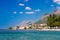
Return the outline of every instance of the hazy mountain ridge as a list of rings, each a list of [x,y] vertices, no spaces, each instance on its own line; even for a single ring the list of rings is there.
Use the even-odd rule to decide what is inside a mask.
[[[47,15],[43,15],[41,19],[37,22],[35,23],[38,24],[43,24],[47,23],[48,18],[50,14],[46,14]],[[54,14],[58,16],[60,15],[60,9],[58,9],[52,13],[51,14],[52,16]]]

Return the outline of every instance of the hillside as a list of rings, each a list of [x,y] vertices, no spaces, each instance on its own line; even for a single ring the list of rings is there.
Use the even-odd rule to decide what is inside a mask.
[[[42,24],[47,23],[48,18],[50,14],[46,14],[47,15],[42,16],[42,18],[37,22],[35,23],[38,24]],[[58,9],[52,13],[51,14],[52,16],[54,14],[58,16],[60,15],[60,9]]]

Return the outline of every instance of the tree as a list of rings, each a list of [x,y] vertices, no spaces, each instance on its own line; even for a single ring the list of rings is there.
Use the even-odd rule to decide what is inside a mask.
[[[7,28],[11,30],[12,30],[12,27]]]
[[[58,16],[54,14],[53,14],[48,17],[47,25],[51,27],[55,27],[58,26],[59,28],[60,24],[60,16]]]
[[[57,22],[53,23],[53,25],[59,27],[60,26],[60,22]]]
[[[50,14],[48,18],[47,25],[51,27],[53,27],[54,19],[52,15]]]
[[[56,22],[60,22],[60,16],[56,16],[55,19]]]

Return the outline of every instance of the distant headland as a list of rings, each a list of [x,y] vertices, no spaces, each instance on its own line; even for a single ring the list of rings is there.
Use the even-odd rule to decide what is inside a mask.
[[[41,29],[45,30],[46,28],[46,30],[53,29],[51,30],[55,29],[59,29],[60,31],[60,9],[57,9],[57,10],[50,14],[47,13],[45,14],[44,15],[40,20],[34,23],[35,22],[31,22],[27,25],[24,25],[20,26],[22,25],[14,27],[10,27],[7,29],[11,30],[15,30],[26,29],[36,29],[43,30]]]

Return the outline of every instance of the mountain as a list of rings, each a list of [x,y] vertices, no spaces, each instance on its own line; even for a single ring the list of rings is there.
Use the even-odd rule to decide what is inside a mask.
[[[58,9],[52,14],[59,15],[60,15],[60,9]]]
[[[47,21],[49,14],[44,15],[38,22],[35,23],[38,24],[45,24]]]
[[[43,24],[47,23],[48,18],[50,14],[47,14],[43,15],[41,19],[37,22],[35,23],[38,24]],[[60,15],[60,9],[58,9],[52,13],[51,14],[51,15],[55,14],[56,15]]]

